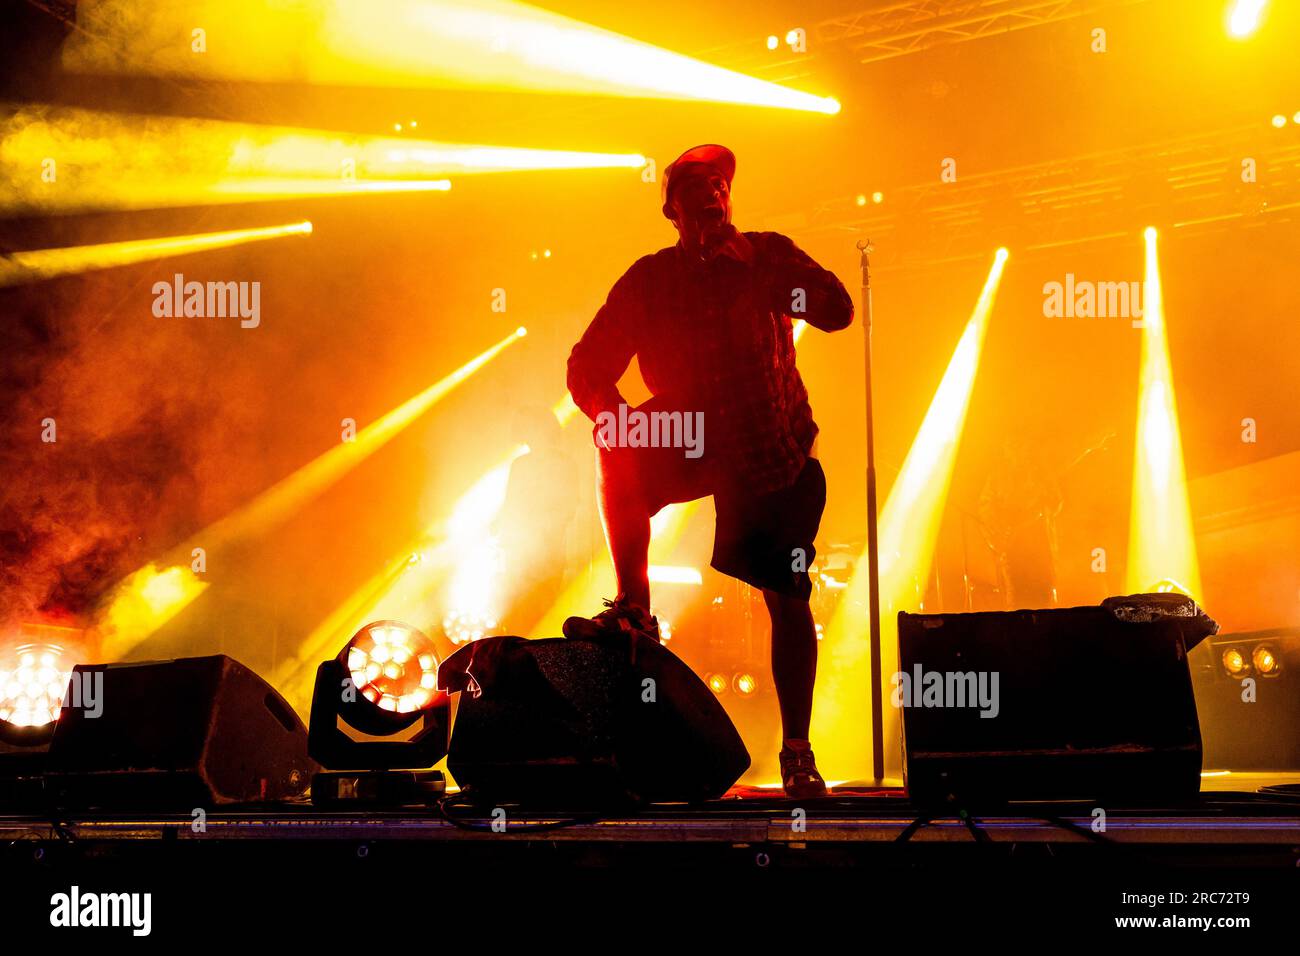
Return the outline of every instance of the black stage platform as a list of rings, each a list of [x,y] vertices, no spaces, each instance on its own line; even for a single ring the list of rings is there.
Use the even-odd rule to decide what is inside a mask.
[[[211,924],[215,931],[231,929],[220,913],[239,913],[238,920],[281,919],[287,911],[326,919],[329,899],[372,898],[376,891],[487,898],[517,914],[541,917],[580,902],[587,919],[626,911],[628,894],[674,900],[665,921],[695,910],[705,919],[767,919],[772,907],[799,899],[844,926],[889,916],[894,926],[925,926],[929,916],[1009,919],[1008,930],[1046,925],[1075,932],[1116,930],[1121,918],[1226,920],[1198,931],[1292,933],[1295,903],[1300,899],[1300,774],[1206,775],[1200,800],[1188,806],[1105,806],[1105,829],[1094,828],[1096,806],[1076,804],[1018,804],[987,812],[926,814],[911,806],[901,789],[836,788],[828,799],[795,803],[769,790],[738,787],[721,800],[697,806],[655,805],[630,813],[604,815],[503,806],[493,829],[493,808],[468,808],[454,792],[445,810],[325,812],[306,804],[209,812],[198,826],[193,814],[89,813],[0,817],[6,909],[48,913],[51,891],[136,888],[153,893],[158,931]],[[195,909],[194,900],[222,900],[221,910]],[[711,918],[705,902],[723,908]]]
[[[163,851],[198,844],[274,843],[287,852],[308,844],[412,843],[434,853],[456,846],[461,854],[488,845],[543,843],[583,848],[585,862],[599,865],[601,848],[608,848],[612,862],[619,848],[638,844],[654,849],[668,865],[711,847],[754,851],[739,858],[802,854],[811,861],[861,857],[905,844],[956,848],[975,843],[1008,847],[1087,845],[1139,852],[1150,858],[1196,857],[1230,866],[1244,858],[1294,867],[1300,862],[1300,791],[1205,791],[1199,802],[1185,806],[1106,806],[1104,822],[1094,817],[1096,806],[1068,803],[1014,804],[1000,810],[927,812],[910,806],[902,791],[840,789],[825,799],[798,802],[748,789],[701,805],[655,804],[634,812],[599,813],[558,808],[544,812],[505,804],[495,819],[491,809],[458,804],[454,793],[446,810],[324,812],[307,804],[210,812],[199,826],[191,814],[78,814],[0,817],[0,838],[9,848],[94,847],[104,855],[131,844],[132,852]]]

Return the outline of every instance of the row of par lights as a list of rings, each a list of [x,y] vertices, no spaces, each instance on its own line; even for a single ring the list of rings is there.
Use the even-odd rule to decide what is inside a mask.
[[[1240,648],[1232,647],[1224,649],[1221,656],[1222,665],[1229,677],[1240,678],[1254,674],[1264,677],[1277,677],[1281,670],[1281,659],[1269,644],[1258,644],[1247,656]]]
[[[710,690],[717,696],[721,696],[729,691],[741,697],[750,697],[758,690],[758,681],[752,673],[745,671],[741,671],[734,674],[730,679],[724,673],[714,672],[706,675],[705,681]]]

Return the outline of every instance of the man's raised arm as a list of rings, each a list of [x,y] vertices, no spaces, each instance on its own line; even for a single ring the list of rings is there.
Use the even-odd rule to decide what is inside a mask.
[[[778,233],[767,233],[766,238],[767,261],[773,272],[773,293],[776,306],[791,317],[804,320],[820,330],[830,332],[846,328],[851,324],[854,311],[853,300],[839,279],[831,272],[823,268],[787,237]],[[792,311],[798,289],[803,290],[803,312]]]

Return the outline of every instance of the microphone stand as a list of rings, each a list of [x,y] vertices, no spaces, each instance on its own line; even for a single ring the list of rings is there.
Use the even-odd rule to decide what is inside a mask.
[[[878,519],[874,439],[872,381],[872,301],[871,297],[869,255],[874,250],[869,240],[860,240],[855,244],[859,251],[862,277],[861,295],[863,320],[865,392],[866,446],[866,488],[870,654],[873,775],[878,786],[884,780],[883,706],[879,580]]]

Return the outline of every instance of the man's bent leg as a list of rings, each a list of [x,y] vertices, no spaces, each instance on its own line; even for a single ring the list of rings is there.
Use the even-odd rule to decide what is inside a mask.
[[[811,610],[806,600],[765,589],[763,594],[772,622],[772,670],[786,739],[808,740],[817,658],[817,641]]]
[[[598,452],[598,490],[599,508],[607,542],[615,570],[619,592],[631,603],[648,610],[650,605],[648,574],[648,550],[651,536],[650,513],[637,469],[636,456],[625,449],[602,450]]]

